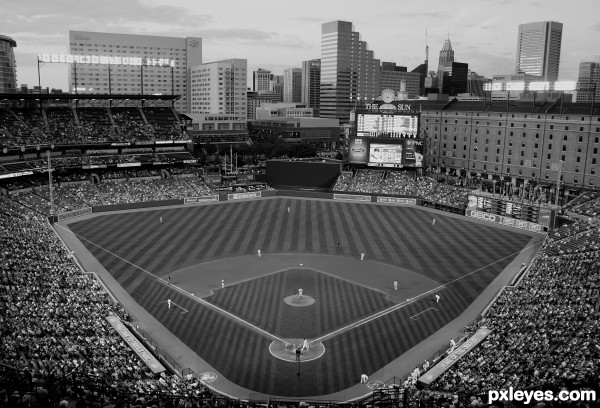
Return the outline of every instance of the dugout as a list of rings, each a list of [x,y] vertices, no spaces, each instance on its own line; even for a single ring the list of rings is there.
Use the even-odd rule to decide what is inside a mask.
[[[266,169],[267,181],[270,186],[279,189],[297,189],[320,190],[330,190],[334,185],[342,170],[342,162],[339,160],[324,158],[302,158],[300,159],[286,159],[268,160]]]

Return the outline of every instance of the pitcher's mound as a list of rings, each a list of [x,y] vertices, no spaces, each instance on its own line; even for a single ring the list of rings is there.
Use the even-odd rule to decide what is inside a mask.
[[[310,296],[304,295],[301,297],[297,294],[289,296],[288,295],[285,299],[284,297],[284,302],[289,305],[297,307],[303,307],[311,305],[315,303],[315,299],[314,298]]]

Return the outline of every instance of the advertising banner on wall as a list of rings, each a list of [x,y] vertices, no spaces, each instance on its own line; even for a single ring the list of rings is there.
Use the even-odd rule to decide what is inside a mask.
[[[521,229],[540,233],[544,233],[544,226],[531,222],[502,216],[481,211],[466,209],[466,216],[485,221],[490,222]]]
[[[348,160],[353,163],[367,163],[368,157],[368,150],[369,148],[367,140],[362,138],[352,138],[350,141],[349,151],[348,156]]]
[[[210,202],[219,201],[219,196],[217,195],[209,195],[211,196],[195,197],[188,197],[184,198],[184,204],[193,203],[199,203]]]
[[[380,203],[389,203],[403,205],[417,205],[417,200],[413,198],[388,197],[377,197],[377,202]]]
[[[256,192],[238,193],[228,194],[228,200],[248,199],[251,198],[260,198],[262,195],[260,190]]]
[[[333,197],[334,200],[358,201],[370,202],[371,200],[371,196],[363,195],[342,194],[334,194]]]

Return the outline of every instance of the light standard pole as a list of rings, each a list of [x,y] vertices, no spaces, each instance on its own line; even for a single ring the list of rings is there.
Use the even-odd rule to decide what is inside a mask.
[[[559,160],[558,165],[558,167],[557,172],[558,170],[557,177],[557,183],[555,195],[555,206],[559,207],[558,206],[558,202],[560,187],[561,176],[562,164],[562,160]]]
[[[297,346],[295,351],[296,355],[296,359],[298,363],[298,370],[297,374],[298,380],[298,397],[300,400],[301,394],[301,350],[299,346]]]

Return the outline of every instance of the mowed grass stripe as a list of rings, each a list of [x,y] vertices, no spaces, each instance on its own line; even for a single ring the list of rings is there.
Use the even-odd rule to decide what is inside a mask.
[[[360,230],[364,235],[362,238],[366,259],[379,259],[383,258],[383,254],[380,248],[383,243],[380,237],[373,228],[374,222],[372,215],[366,211],[367,205],[358,205],[353,208],[355,222],[357,222]]]
[[[217,258],[216,254],[220,252],[220,247],[226,243],[233,235],[236,230],[233,225],[239,225],[240,222],[244,222],[248,218],[244,217],[240,218],[243,212],[241,208],[247,208],[246,205],[256,204],[256,202],[241,203],[237,203],[226,204],[226,206],[230,207],[229,216],[228,218],[220,217],[217,221],[218,225],[218,229],[213,230],[209,240],[203,246],[206,259],[213,259]]]
[[[237,220],[235,229],[229,232],[229,238],[226,245],[222,246],[221,251],[215,253],[215,257],[220,258],[227,254],[249,254],[256,246],[256,240],[260,231],[264,226],[264,220],[267,213],[265,210],[269,203],[265,200],[261,200],[243,205],[246,203],[238,203],[234,217]],[[243,213],[252,214],[254,216],[244,216]]]
[[[413,244],[414,234],[407,237],[406,229],[402,223],[403,219],[394,211],[394,207],[380,206],[380,210],[373,213],[374,227],[387,238],[385,245],[384,260],[393,264],[403,264],[408,266],[408,269],[419,271],[423,264],[417,260],[415,255],[421,253],[415,248],[407,249],[408,246]]]
[[[261,200],[261,205],[256,210],[256,215],[246,217],[252,222],[247,224],[248,231],[243,234],[248,235],[247,240],[244,240],[244,244],[237,248],[238,253],[242,254],[247,253],[245,254],[255,253],[259,249],[264,249],[258,246],[259,238],[263,233],[265,229],[268,229],[270,221],[270,216],[272,212],[271,205],[271,200]]]
[[[271,233],[273,226],[276,221],[272,215],[277,213],[277,216],[282,216],[279,214],[283,211],[282,206],[279,200],[268,200],[268,206],[265,210],[266,212],[265,219],[259,231],[258,237],[254,243],[256,249],[260,249],[264,252],[266,247],[270,246],[271,242]]]
[[[224,204],[215,204],[215,205],[196,207],[195,220],[188,236],[182,235],[177,247],[174,253],[173,258],[181,262],[175,266],[178,269],[196,263],[201,259],[205,260],[205,249],[207,244],[213,237],[222,233],[220,223],[221,219],[230,215],[233,209]]]
[[[169,215],[169,221],[165,222],[166,230],[160,240],[156,240],[158,247],[154,249],[155,259],[150,267],[159,274],[164,275],[174,269],[168,267],[175,262],[179,262],[178,269],[186,265],[186,263],[181,261],[182,256],[190,252],[193,240],[189,238],[199,233],[197,230],[197,223],[203,213],[207,212],[209,207],[198,207],[191,209],[185,213],[183,217],[179,218],[174,215]]]
[[[346,241],[344,248],[345,255],[357,258],[359,257],[361,252],[364,252],[364,247],[361,238],[362,231],[358,232],[351,210],[352,206],[346,203],[339,203],[335,212],[334,215],[339,227],[340,234]]]
[[[281,239],[280,234],[283,228],[284,218],[281,212],[276,212],[272,218],[273,218],[269,225],[268,230],[268,239],[266,240],[264,245],[267,253],[273,253],[280,252],[279,250],[281,243]],[[282,205],[279,200],[272,200],[279,204],[274,208],[279,209]]]
[[[316,201],[312,200],[308,201],[309,205],[307,209],[308,213],[307,220],[310,220],[311,228],[310,227],[311,236],[310,241],[307,245],[308,250],[313,253],[320,252],[321,250],[321,229],[323,226],[319,224],[319,212]]]

